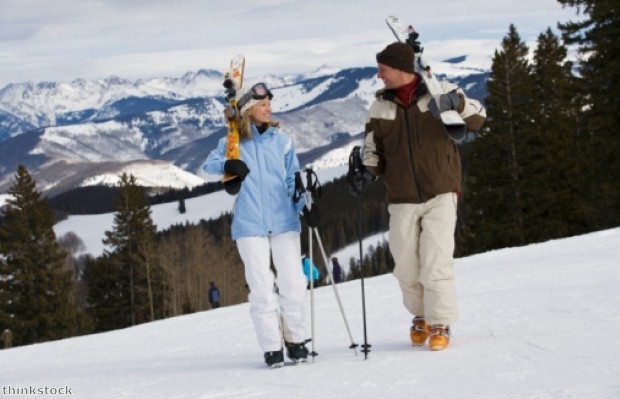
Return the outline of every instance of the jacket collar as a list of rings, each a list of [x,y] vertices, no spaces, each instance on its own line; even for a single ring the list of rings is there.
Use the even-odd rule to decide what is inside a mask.
[[[396,95],[396,91],[394,89],[390,89],[382,88],[376,92],[376,98],[379,99],[393,102],[401,104]],[[416,86],[415,92],[416,94],[414,102],[422,96],[428,93],[428,88],[424,81],[420,75],[416,73],[416,76],[418,80],[418,84]]]
[[[252,138],[255,140],[262,140],[265,138],[274,134],[276,130],[276,128],[271,126],[266,129],[263,133],[260,133],[254,123],[252,123],[251,126],[252,134]]]

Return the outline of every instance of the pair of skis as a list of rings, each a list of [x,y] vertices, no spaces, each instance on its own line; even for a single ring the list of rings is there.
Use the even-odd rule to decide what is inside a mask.
[[[226,97],[228,102],[227,117],[227,124],[228,128],[225,155],[226,159],[240,159],[240,140],[238,107],[237,106],[237,92],[242,89],[245,64],[245,57],[242,55],[238,55],[230,60],[230,71],[225,74],[225,79],[223,84],[226,90]],[[239,176],[234,175],[229,173],[225,173],[222,179],[225,189],[229,194],[234,195],[238,193],[240,186]]]
[[[417,74],[421,76],[429,91],[432,96],[440,95],[445,93],[441,84],[436,78],[431,69],[430,65],[426,63],[423,57],[423,48],[418,40],[419,34],[410,24],[406,29],[397,16],[390,16],[385,19],[387,24],[399,42],[409,44],[413,49],[415,55],[414,68]],[[456,140],[464,138],[467,130],[465,122],[455,110],[443,111],[440,116],[450,136]]]

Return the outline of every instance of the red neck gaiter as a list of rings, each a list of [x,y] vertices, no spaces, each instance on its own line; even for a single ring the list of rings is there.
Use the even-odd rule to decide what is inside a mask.
[[[409,83],[395,89],[395,93],[397,97],[402,103],[406,108],[415,98],[415,91],[418,81],[417,74],[413,81]]]

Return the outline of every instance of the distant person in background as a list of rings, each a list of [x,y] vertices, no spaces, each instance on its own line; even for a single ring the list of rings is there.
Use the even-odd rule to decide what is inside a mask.
[[[338,261],[338,257],[333,257],[331,258],[333,266],[332,272],[335,285],[336,284],[340,283],[345,280],[344,279],[343,271]]]
[[[3,348],[12,348],[13,334],[10,329],[9,330],[8,328],[4,330],[0,336],[1,339],[3,343]]]
[[[307,285],[307,289],[311,288],[310,287],[310,277],[312,274],[312,278],[315,282],[320,279],[320,273],[316,266],[313,264],[307,256],[303,256],[302,259],[302,267],[308,283]],[[316,285],[316,283],[315,283],[312,285]]]
[[[220,292],[218,288],[216,286],[214,281],[210,281],[210,288],[208,294],[209,301],[213,309],[214,308],[219,308],[220,306]]]

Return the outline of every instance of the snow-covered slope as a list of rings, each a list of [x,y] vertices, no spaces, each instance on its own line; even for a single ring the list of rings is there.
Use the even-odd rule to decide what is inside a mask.
[[[120,181],[119,176],[124,173],[128,175],[133,175],[136,179],[136,184],[145,187],[159,187],[179,189],[196,187],[205,183],[203,179],[166,162],[160,161],[147,161],[143,162],[135,162],[128,166],[121,168],[117,173],[107,173],[91,177],[83,181],[82,186],[99,185],[106,185],[110,186],[117,185]]]
[[[266,368],[253,331],[247,303],[175,318],[117,331],[0,351],[0,374],[4,398],[21,398],[16,389],[70,389],[73,398],[107,398],[191,399],[224,398],[401,398],[424,397],[455,399],[535,398],[540,399],[565,398],[611,399],[620,398],[620,343],[613,334],[620,328],[620,248],[620,228],[523,247],[495,251],[456,260],[460,320],[454,324],[451,346],[445,352],[431,352],[426,348],[414,348],[407,342],[411,317],[403,308],[397,281],[389,275],[365,279],[365,288],[368,342],[372,345],[368,358],[349,349],[350,342],[331,287],[315,289],[315,350],[319,355],[313,363],[272,370]],[[360,282],[354,281],[337,285],[355,343],[364,343]]]

